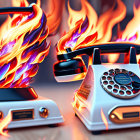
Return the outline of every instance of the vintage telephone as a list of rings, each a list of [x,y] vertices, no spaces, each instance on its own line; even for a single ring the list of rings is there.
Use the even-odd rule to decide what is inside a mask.
[[[73,108],[77,116],[78,116],[88,129],[94,132],[111,129],[116,129],[134,127],[140,126],[140,95],[139,97],[140,89],[140,68],[136,58],[136,54],[140,54],[140,46],[135,44],[114,43],[110,44],[102,44],[80,49],[79,50],[71,51],[69,48],[66,54],[56,55],[59,61],[54,64],[54,73],[56,80],[61,81],[68,80],[72,80],[74,79],[64,78],[68,76],[68,77],[86,72],[85,66],[82,60],[75,57],[85,54],[90,56],[90,64],[87,71],[85,78],[82,83],[79,89],[75,93],[73,104]],[[129,64],[118,64],[120,63],[112,64],[101,64],[100,53],[125,53],[129,54]]]

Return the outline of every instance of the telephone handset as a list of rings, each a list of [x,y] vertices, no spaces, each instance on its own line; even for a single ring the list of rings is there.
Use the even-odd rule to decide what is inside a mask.
[[[96,64],[101,64],[100,53],[130,53],[130,56],[129,63],[133,64],[137,64],[136,55],[136,54],[140,54],[140,46],[135,44],[127,43],[119,43],[115,42],[117,43],[100,44],[96,44],[96,45],[72,51],[71,48],[67,48],[66,51],[67,53],[57,55],[57,57],[58,61],[54,64],[54,75],[57,81],[60,82],[66,82],[71,81],[80,80],[85,76],[86,71],[86,67],[82,58],[77,57],[77,56],[88,55],[89,57],[89,64],[98,65]],[[138,80],[138,84],[135,80],[132,84],[139,87],[139,82]],[[71,77],[74,76],[78,77],[79,78]],[[82,73],[84,76],[80,76]]]
[[[101,84],[104,89],[111,95],[122,99],[128,99],[132,98],[136,96],[140,93],[140,78],[134,73],[125,69],[111,69],[107,71],[103,73],[103,74],[101,78]]]

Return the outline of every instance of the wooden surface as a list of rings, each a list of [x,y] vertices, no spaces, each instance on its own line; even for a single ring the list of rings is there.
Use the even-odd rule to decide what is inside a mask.
[[[71,104],[73,96],[74,91],[78,88],[80,83],[74,84],[75,85],[71,85],[67,84],[66,85],[56,84],[52,86],[46,86],[48,85],[42,86],[35,86],[35,89],[38,94],[52,99],[56,102],[60,109],[62,114],[63,114],[65,121],[62,125],[53,128],[46,126],[31,127],[27,128],[13,129],[9,130],[8,134],[11,136],[9,137],[0,136],[0,140],[98,140],[125,140],[140,139],[140,128],[135,128],[119,130],[108,131],[103,133],[99,135],[94,135],[89,131],[86,128],[77,117],[75,117],[73,109]]]

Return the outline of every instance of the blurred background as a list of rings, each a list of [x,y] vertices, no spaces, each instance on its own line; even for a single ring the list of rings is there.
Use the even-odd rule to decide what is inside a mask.
[[[67,22],[68,16],[67,3],[68,1],[66,0],[65,2],[65,6],[59,8],[63,8],[63,14],[61,23],[57,33],[47,38],[48,41],[51,41],[51,46],[49,54],[41,64],[38,65],[40,66],[39,69],[38,74],[36,75],[34,79],[35,79],[32,85],[51,85],[56,84],[58,85],[62,83],[57,83],[54,78],[53,71],[53,63],[57,61],[56,56],[56,50],[55,46],[58,41],[61,37],[65,30],[66,32],[68,31],[68,27]],[[91,5],[93,6],[97,13],[99,15],[105,11],[110,7],[111,7],[113,3],[116,0],[88,0]],[[139,0],[122,0],[125,4],[127,8],[127,15],[125,19],[121,22],[121,29],[124,29],[129,20],[133,17],[133,4],[135,1],[136,5],[139,3]],[[70,0],[70,4],[72,8],[76,10],[80,10],[81,7],[80,0]],[[49,9],[49,0],[41,0],[41,6],[43,10],[47,13],[48,13]],[[0,0],[0,7],[7,7],[11,6],[11,1],[9,0]],[[2,24],[4,22],[7,17],[6,15],[0,15],[0,24]],[[114,26],[113,30],[113,34],[116,34],[116,30],[117,26]],[[36,0],[28,0],[29,3],[33,3],[34,1],[36,4]],[[73,84],[76,82],[72,82],[70,83],[64,83],[67,84]],[[103,58],[105,59],[105,57]],[[105,61],[107,60],[103,60]]]

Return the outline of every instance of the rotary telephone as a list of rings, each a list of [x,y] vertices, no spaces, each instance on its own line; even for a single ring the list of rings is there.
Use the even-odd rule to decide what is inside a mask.
[[[89,65],[101,65],[101,61],[100,54],[103,53],[129,53],[129,63],[132,64],[137,64],[137,62],[136,55],[140,53],[140,46],[135,44],[121,43],[110,43],[108,44],[104,44],[96,45],[89,47],[88,47],[73,51],[69,48],[66,49],[67,53],[57,55],[58,63],[57,61],[54,65],[54,73],[55,77],[58,82],[65,82],[78,80],[80,80],[72,77],[73,76],[77,76],[82,74],[84,75],[80,76],[78,77],[81,78],[85,77],[86,73],[86,67],[82,58],[77,57],[77,56],[88,55],[89,57]],[[126,69],[112,68],[113,69],[109,69],[102,74],[101,78],[100,83],[104,90],[110,94],[111,95],[119,98],[126,99],[132,98],[138,95],[140,90],[140,80],[139,76],[132,71],[130,71]]]

